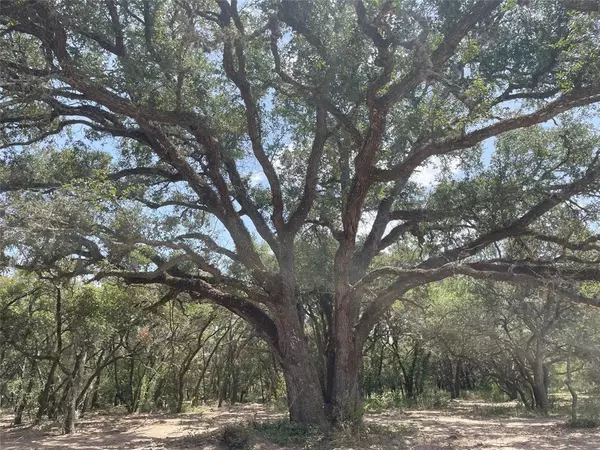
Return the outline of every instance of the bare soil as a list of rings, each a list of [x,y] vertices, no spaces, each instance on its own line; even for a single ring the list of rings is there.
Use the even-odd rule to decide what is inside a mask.
[[[366,448],[386,450],[395,449],[414,450],[489,449],[541,450],[552,449],[591,450],[600,449],[600,430],[570,430],[565,427],[563,419],[551,418],[527,418],[479,417],[473,413],[483,403],[473,402],[460,402],[452,408],[443,410],[430,410],[388,411],[377,414],[368,414],[365,418],[366,425],[381,430],[393,430],[378,436],[369,436],[368,440],[353,440],[343,439],[331,442],[329,447],[341,450]],[[161,415],[157,414],[111,415],[90,415],[79,421],[77,434],[61,435],[58,427],[47,425],[41,427],[21,426],[10,426],[10,416],[0,416],[0,450],[57,450],[68,449],[81,450],[104,449],[155,450],[204,449],[209,450],[218,449],[218,430],[227,424],[237,422],[281,420],[286,415],[259,405],[242,405],[228,408],[209,408],[200,414]],[[258,439],[253,448],[260,450],[272,450],[283,447]],[[289,448],[301,449],[305,446],[301,445]]]

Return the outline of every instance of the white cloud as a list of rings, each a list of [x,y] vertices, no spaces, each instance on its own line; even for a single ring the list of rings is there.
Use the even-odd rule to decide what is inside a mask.
[[[266,177],[263,172],[255,172],[250,175],[249,179],[250,185],[254,187],[265,184],[266,182]]]
[[[424,187],[435,187],[439,182],[439,177],[442,171],[443,163],[440,157],[436,156],[430,158],[411,175],[410,180]],[[453,158],[445,161],[449,166],[450,171],[456,175],[459,171],[459,161],[457,158]]]
[[[360,236],[366,236],[371,230],[375,220],[376,216],[376,212],[371,211],[366,213],[362,214],[361,219],[358,226],[357,235]],[[394,227],[403,222],[399,220],[393,220],[388,223],[386,227],[384,232],[384,236],[388,234]]]
[[[460,173],[459,166],[459,159],[455,158],[447,159],[444,161],[439,157],[435,156],[428,159],[426,163],[419,167],[410,177],[410,181],[414,182],[425,188],[435,187],[439,182],[439,178],[445,163],[447,164],[450,171],[455,176]],[[363,214],[359,223],[357,233],[360,236],[365,236],[370,232],[376,217],[376,212],[368,212]],[[384,236],[388,234],[393,228],[403,221],[390,221],[387,225],[384,232]]]
[[[436,179],[439,173],[439,170],[437,166],[430,164],[419,168],[411,175],[410,180],[422,186],[426,187],[431,186],[437,184]]]
[[[357,232],[357,236],[366,236],[370,231],[372,227],[376,217],[376,212],[370,211],[372,212],[366,212],[361,215],[361,219],[358,225]]]

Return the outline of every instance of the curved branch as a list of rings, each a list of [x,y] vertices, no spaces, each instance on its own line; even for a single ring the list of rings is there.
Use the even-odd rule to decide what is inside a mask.
[[[412,151],[403,162],[389,169],[381,169],[373,168],[373,177],[380,182],[399,180],[406,183],[416,168],[431,156],[448,154],[457,150],[470,148],[489,138],[514,130],[527,127],[545,122],[562,113],[577,107],[585,106],[600,101],[600,87],[596,86],[592,88],[582,88],[565,94],[533,113],[503,120],[494,124],[458,137],[432,143]]]

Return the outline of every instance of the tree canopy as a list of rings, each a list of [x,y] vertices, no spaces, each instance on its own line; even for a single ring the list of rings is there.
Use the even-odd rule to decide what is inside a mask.
[[[548,288],[574,301],[600,307],[600,302],[585,289],[587,282],[600,280],[598,234],[600,156],[596,104],[600,99],[598,2],[485,0],[282,1],[130,0],[80,1],[62,0],[0,0],[0,187],[3,212],[0,240],[4,267],[35,271],[53,278],[78,277],[92,283],[114,278],[130,284],[158,284],[167,294],[221,305],[249,322],[265,339],[283,368],[292,421],[355,420],[360,410],[358,371],[369,336],[394,303],[421,286],[459,275],[480,279],[522,283]],[[322,351],[327,373],[320,378],[304,331],[306,314],[320,314],[324,325]]]

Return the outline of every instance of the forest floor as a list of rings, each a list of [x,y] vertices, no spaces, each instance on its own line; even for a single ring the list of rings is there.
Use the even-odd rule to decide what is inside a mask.
[[[260,450],[315,448],[313,449],[404,449],[408,450],[493,449],[545,450],[550,449],[590,450],[600,449],[600,430],[571,430],[565,427],[563,418],[546,418],[505,417],[517,410],[509,405],[478,402],[456,401],[448,408],[437,410],[391,410],[366,414],[363,432],[358,435],[339,431],[326,439],[318,433],[295,429],[285,422],[285,414],[259,405],[244,405],[220,408],[206,408],[203,412],[174,415],[144,414],[124,415],[88,415],[78,423],[78,432],[72,435],[61,435],[58,429],[50,425],[40,427],[22,426],[18,427],[10,426],[10,416],[0,416],[0,450],[117,449],[139,450],[220,449],[228,447],[221,444],[224,429],[229,429],[236,440],[241,432],[243,440],[249,438],[253,449]]]

